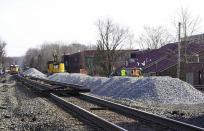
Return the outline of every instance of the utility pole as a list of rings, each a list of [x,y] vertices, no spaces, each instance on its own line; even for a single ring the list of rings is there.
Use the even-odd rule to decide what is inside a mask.
[[[181,24],[179,21],[178,26],[179,26],[178,29],[178,57],[177,70],[177,78],[180,78],[180,60],[181,62],[180,53],[180,43],[181,45],[180,36],[181,28]]]

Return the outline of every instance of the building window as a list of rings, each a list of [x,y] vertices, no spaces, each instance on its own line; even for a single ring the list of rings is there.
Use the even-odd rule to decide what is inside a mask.
[[[80,65],[80,69],[83,69],[82,66],[83,65]]]
[[[202,80],[201,72],[200,70],[198,76],[199,74],[199,86],[201,83],[201,78]]]
[[[131,58],[136,58],[136,54],[135,53],[131,53]]]

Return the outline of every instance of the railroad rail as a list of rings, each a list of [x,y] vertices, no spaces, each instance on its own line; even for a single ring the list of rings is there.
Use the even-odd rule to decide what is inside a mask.
[[[116,110],[114,110],[106,106],[101,105],[94,102],[91,102],[87,100],[84,100],[84,96],[83,98],[80,94],[79,96],[61,96],[60,98],[64,99],[64,100],[72,103],[100,117],[123,128],[127,130],[167,130],[171,129],[166,126],[163,126],[159,124],[143,119],[136,117],[138,118],[133,118],[130,116],[120,112]]]
[[[90,92],[90,89],[84,88],[83,86],[72,84],[61,83],[48,80],[44,79],[37,78],[28,76],[24,76],[19,74],[15,74],[17,75],[14,75],[16,79],[22,82],[26,85],[28,85],[36,89],[40,92],[47,93],[66,93],[77,94],[81,93]]]
[[[38,80],[42,81],[46,83],[50,83],[48,84],[55,86],[67,87],[74,90],[82,93],[83,92],[90,92],[90,89],[84,88],[83,86],[76,84],[71,84],[60,82],[50,80],[46,79],[38,78],[29,76],[29,79],[34,80]]]
[[[182,122],[167,118],[162,117],[158,115],[153,114],[142,111],[132,108],[119,104],[97,98],[96,97],[85,94],[80,94],[81,98],[84,100],[90,101],[104,106],[104,107],[108,107],[109,109],[114,110],[121,113],[126,114],[132,117],[133,118],[137,118],[138,120],[138,117],[152,122],[157,123],[166,127],[169,127],[170,129],[183,130],[188,131],[199,130],[204,131],[204,128],[199,127]],[[75,105],[75,107],[71,107],[69,106],[74,104],[71,103],[67,104],[68,102],[57,96],[51,93],[50,95],[54,100],[59,102],[63,104],[64,106],[68,107],[72,110],[75,111],[79,111],[80,115],[85,116],[83,117],[89,118],[95,123],[100,126],[100,125],[106,129],[107,130],[125,130],[125,129],[120,127],[115,124],[111,123],[107,121],[102,118],[96,118],[96,115],[92,114],[89,111],[89,115],[86,115],[87,111],[83,110],[85,109],[80,109],[79,107]],[[47,92],[47,88],[45,88],[49,85],[53,86],[69,86],[73,84],[59,83],[60,82],[55,83],[54,81],[44,80],[36,78],[29,78],[29,79],[22,77],[24,76],[16,76],[18,80],[20,80],[27,84],[29,85],[30,84],[33,86],[40,86],[44,88]],[[77,88],[78,85],[74,85],[68,92],[73,91],[74,88]],[[46,83],[35,82],[39,84],[33,84],[35,79],[35,81],[42,81]],[[84,87],[80,86],[79,86],[81,90]],[[25,82],[27,81],[32,81],[30,82]],[[48,91],[49,93],[51,92],[49,91]],[[109,123],[108,124],[108,125],[105,124]]]
[[[132,116],[133,118],[137,118],[140,117],[140,118],[154,122],[168,127],[172,129],[178,130],[191,131],[195,131],[199,130],[200,131],[204,131],[204,128],[203,128],[189,124],[175,120],[168,118],[167,118],[154,114],[139,110],[129,107],[116,103],[115,103],[98,98],[87,94],[80,94],[83,96],[82,99],[94,102],[112,109],[123,113]]]
[[[63,99],[59,97],[58,96],[51,93],[50,95],[53,99],[61,104],[70,110],[75,112],[79,114],[83,117],[91,121],[100,127],[104,128],[105,130],[112,131],[127,131],[127,130],[121,127],[106,120],[101,117],[98,116],[82,108],[81,107],[74,104],[70,102],[66,101]]]
[[[72,111],[76,113],[74,114],[80,114],[80,118],[81,116],[83,117],[87,120],[90,121],[99,127],[109,131],[109,130],[120,131],[127,131],[127,130],[121,127],[106,120],[82,108],[69,102],[64,100],[58,96],[52,93],[52,92],[57,93],[62,93],[62,90],[57,90],[57,88],[61,87],[63,84],[67,89],[67,85],[65,84],[60,83],[59,85],[55,83],[55,84],[50,81],[52,84],[43,83],[39,81],[41,79],[32,78],[25,76],[26,77],[19,75],[15,75],[15,78],[27,86],[34,88],[40,92],[45,93],[50,96],[53,100],[57,101],[60,106],[62,106],[67,109],[67,108]],[[82,86],[80,86],[80,91],[79,88],[78,89],[76,85],[71,84],[67,84],[69,85],[68,89],[71,85],[71,91],[69,88],[68,92],[66,88],[64,91],[64,92],[74,94],[78,91],[86,92],[87,90],[84,91]],[[76,91],[74,87],[76,87],[77,90]],[[44,83],[46,81],[45,79]]]

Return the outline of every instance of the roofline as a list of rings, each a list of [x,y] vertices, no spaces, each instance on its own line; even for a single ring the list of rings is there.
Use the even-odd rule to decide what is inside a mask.
[[[84,51],[76,52],[68,55],[71,55],[79,53],[88,52],[88,51],[97,52],[99,50],[82,50]],[[117,51],[139,51],[139,49],[135,49],[133,50],[114,50]],[[67,55],[69,54],[64,54]],[[105,51],[106,51],[106,50],[105,49]]]
[[[177,63],[177,62],[171,66],[168,67],[158,72],[161,72],[166,70],[172,67],[173,65],[174,67]],[[196,51],[193,53],[199,53],[204,50],[201,50],[199,51],[196,52]],[[152,66],[156,64],[157,63],[153,64]],[[175,44],[178,43],[177,41]],[[180,61],[183,62],[183,60]],[[173,44],[172,42],[171,44]],[[203,63],[204,65],[204,62]],[[150,65],[150,67],[151,67],[151,66]]]

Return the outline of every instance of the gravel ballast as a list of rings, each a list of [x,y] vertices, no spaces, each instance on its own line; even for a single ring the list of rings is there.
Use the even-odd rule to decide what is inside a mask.
[[[87,88],[91,88],[91,94],[98,97],[118,103],[135,108],[146,111],[166,117],[171,118],[199,126],[204,128],[204,97],[203,93],[199,91],[189,84],[178,79],[165,76],[161,77],[148,77],[140,79],[133,77],[119,77],[121,76],[109,78],[103,77],[92,77],[87,75],[75,73],[72,74],[68,73],[56,73],[46,78],[48,79],[56,81],[82,85]]]
[[[64,131],[71,130],[69,131],[78,130],[76,131],[81,130],[81,131],[88,130],[95,130],[93,127],[86,124],[69,114],[48,100],[48,99],[33,93],[32,91],[25,87],[20,84],[15,85],[15,81],[12,80],[11,76],[7,75],[8,76],[2,76],[1,80],[6,78],[7,82],[1,83],[0,84],[0,130],[46,130],[53,131],[60,130]]]
[[[31,68],[29,69],[24,72],[23,71],[23,75],[35,77],[40,78],[46,78],[46,75],[34,68]]]
[[[196,89],[194,87],[187,83],[176,78],[172,78],[167,76],[157,77],[146,77],[142,79],[139,79],[135,77],[121,77],[121,76],[109,78],[103,77],[92,77],[87,75],[79,74],[59,73],[57,73],[47,78],[51,80],[63,82],[82,85],[87,88],[90,88],[92,94],[102,96],[109,97],[114,99],[118,99],[122,98],[127,99],[134,100],[147,103],[164,104],[197,104],[204,103],[204,94]]]

